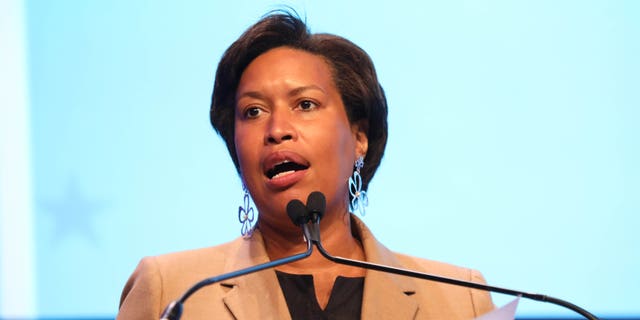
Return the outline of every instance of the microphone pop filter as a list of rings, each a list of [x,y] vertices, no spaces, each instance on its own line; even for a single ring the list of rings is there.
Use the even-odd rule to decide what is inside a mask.
[[[310,214],[317,214],[317,219],[321,219],[325,212],[326,206],[326,199],[322,192],[317,191],[313,191],[315,192],[310,193],[307,200],[307,208]]]
[[[294,225],[298,226],[303,224],[308,221],[308,213],[307,208],[299,199],[294,199],[289,202],[286,209],[289,217]]]

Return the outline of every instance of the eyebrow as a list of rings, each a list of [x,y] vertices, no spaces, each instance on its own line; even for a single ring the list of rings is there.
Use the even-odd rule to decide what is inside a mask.
[[[239,100],[245,97],[253,98],[258,99],[264,100],[264,96],[259,92],[255,91],[247,91],[249,92],[245,92],[237,97],[236,100]]]
[[[322,92],[325,93],[325,91],[320,87],[316,85],[310,85],[306,86],[298,87],[290,91],[288,95],[291,97],[291,96],[295,96],[301,93],[302,92],[309,90],[317,90]]]
[[[303,86],[292,89],[294,90],[289,91],[288,96],[291,97],[298,95],[303,92],[309,90],[317,90],[326,93],[322,88],[316,85],[310,85],[306,86]],[[266,98],[261,92],[255,91],[249,91],[243,93],[237,97],[237,101],[245,97],[253,98],[258,99],[265,100]]]

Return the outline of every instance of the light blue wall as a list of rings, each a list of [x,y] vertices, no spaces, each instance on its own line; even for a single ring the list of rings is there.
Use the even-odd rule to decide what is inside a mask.
[[[383,243],[394,250],[480,269],[491,284],[553,295],[573,302],[599,315],[640,315],[637,290],[640,286],[640,168],[640,1],[419,1],[413,2],[329,1],[288,2],[306,17],[312,31],[337,33],[354,41],[372,55],[389,102],[390,133],[387,154],[369,189],[370,206],[365,220]],[[239,231],[236,214],[243,193],[226,149],[207,121],[214,69],[224,49],[264,13],[278,6],[262,1],[90,1],[29,1],[25,2],[35,244],[36,314],[43,316],[95,315],[112,316],[117,312],[120,290],[142,256],[218,244],[235,238]],[[570,315],[554,305],[522,301],[518,315]],[[495,295],[498,305],[508,299]]]

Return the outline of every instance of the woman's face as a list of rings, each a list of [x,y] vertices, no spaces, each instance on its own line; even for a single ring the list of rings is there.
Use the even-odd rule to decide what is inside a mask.
[[[284,47],[279,47],[265,52],[252,61],[242,74],[236,94],[235,127],[235,145],[242,177],[261,213],[261,224],[276,224],[282,227],[293,226],[286,215],[286,204],[293,199],[299,199],[305,202],[308,194],[314,191],[322,191],[327,199],[327,214],[334,212],[346,212],[348,200],[348,179],[352,172],[355,159],[366,154],[367,142],[366,134],[355,125],[350,124],[339,92],[334,83],[330,67],[322,57],[300,50]]]

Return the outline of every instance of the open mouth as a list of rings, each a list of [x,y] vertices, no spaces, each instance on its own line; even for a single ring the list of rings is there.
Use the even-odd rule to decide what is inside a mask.
[[[285,160],[276,164],[270,169],[265,173],[268,178],[272,179],[290,174],[300,170],[306,170],[310,166],[301,164],[289,160]]]

